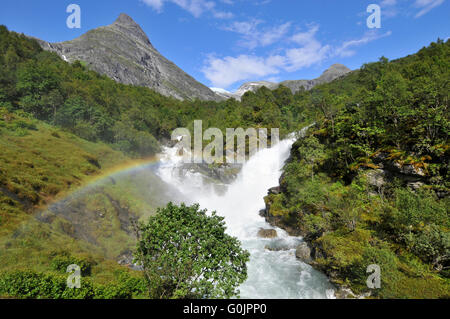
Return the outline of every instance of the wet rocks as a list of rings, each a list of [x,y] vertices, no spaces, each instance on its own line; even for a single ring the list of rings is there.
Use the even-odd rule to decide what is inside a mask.
[[[269,194],[277,195],[281,193],[281,191],[280,186],[275,186],[277,187],[273,187],[268,190],[268,194],[271,195]]]
[[[236,178],[242,167],[242,164],[224,164],[219,166],[217,165],[209,165],[205,163],[197,164],[191,163],[189,164],[184,164],[182,168],[183,170],[202,174],[213,180],[220,182],[224,184],[229,184],[233,182]]]
[[[257,236],[261,238],[275,238],[277,237],[277,233],[275,229],[265,229],[261,228],[258,232]]]
[[[304,243],[299,244],[296,249],[296,253],[295,254],[297,258],[306,263],[311,264],[313,260],[312,261],[311,254],[311,250],[305,241]]]
[[[279,238],[271,241],[265,247],[266,250],[271,251],[286,251],[292,249],[292,244],[290,244],[283,239]]]

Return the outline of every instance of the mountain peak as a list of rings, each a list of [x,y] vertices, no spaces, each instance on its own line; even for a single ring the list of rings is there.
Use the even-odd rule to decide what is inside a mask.
[[[143,42],[147,45],[149,45],[153,47],[149,39],[145,33],[139,25],[128,15],[122,12],[119,16],[111,26],[112,27],[116,30],[119,30],[123,32],[129,36],[133,36],[134,38],[139,40]]]
[[[331,65],[329,69],[327,70],[334,69],[338,69],[348,71],[352,71],[344,65],[339,63],[334,63],[336,64]]]
[[[73,40],[59,43],[50,43],[43,41],[39,42],[43,49],[55,52],[67,61],[84,61],[89,68],[99,73],[107,76],[121,83],[138,86],[144,86],[153,89],[163,95],[181,99],[220,100],[221,98],[208,88],[197,81],[159,53],[152,45],[144,30],[127,14],[123,13],[111,24],[94,29]]]
[[[327,70],[326,69],[318,79],[322,82],[330,82],[337,78],[338,78],[350,72],[351,70],[344,65],[342,64],[337,63],[330,66]]]
[[[128,15],[124,13],[121,13],[114,23],[115,24],[129,25],[133,25],[134,26],[138,24]]]

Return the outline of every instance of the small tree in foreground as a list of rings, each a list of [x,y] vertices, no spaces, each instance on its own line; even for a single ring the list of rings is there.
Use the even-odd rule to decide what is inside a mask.
[[[135,260],[143,266],[143,272],[148,283],[150,298],[229,298],[239,294],[238,286],[247,279],[247,268],[246,263],[249,259],[249,253],[242,249],[239,240],[225,233],[226,228],[223,219],[214,212],[209,216],[205,210],[199,210],[198,204],[189,207],[183,204],[179,206],[169,203],[166,208],[158,209],[157,214],[149,218],[148,222],[136,224],[136,230],[138,241]]]

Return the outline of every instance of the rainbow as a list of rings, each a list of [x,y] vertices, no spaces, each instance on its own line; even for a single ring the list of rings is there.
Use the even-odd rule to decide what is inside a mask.
[[[112,167],[104,171],[100,174],[93,176],[87,180],[83,180],[83,184],[61,195],[53,201],[51,203],[47,204],[44,210],[50,208],[54,205],[66,199],[76,197],[85,193],[86,191],[91,190],[106,183],[109,179],[119,178],[126,175],[148,169],[159,165],[160,161],[160,156],[153,156],[147,158],[127,161],[118,165]]]

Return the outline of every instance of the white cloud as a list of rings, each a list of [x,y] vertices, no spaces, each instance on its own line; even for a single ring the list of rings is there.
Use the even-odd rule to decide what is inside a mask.
[[[265,22],[261,20],[254,19],[248,21],[234,22],[230,25],[224,28],[224,30],[234,32],[240,34],[242,38],[238,43],[240,46],[245,47],[251,49],[262,46],[262,47],[270,45],[282,39],[288,32],[291,26],[290,22],[268,28],[260,28],[259,26]]]
[[[237,57],[232,57],[218,58],[210,56],[208,59],[207,64],[202,71],[214,86],[226,88],[239,81],[248,79],[254,77],[260,78],[279,73],[279,69],[284,63],[284,59],[281,57],[271,56],[267,58],[247,55],[241,55]]]
[[[360,39],[356,39],[344,42],[341,46],[335,49],[334,54],[336,56],[344,57],[348,57],[353,56],[356,52],[350,48],[352,48],[357,47],[368,43],[378,39],[386,37],[391,35],[393,33],[390,31],[385,32],[387,33],[379,34],[375,31],[369,31],[361,38]]]
[[[275,55],[271,55],[264,57],[253,55],[241,55],[237,57],[229,57],[220,58],[209,56],[202,71],[207,79],[215,86],[226,88],[239,81],[272,76],[284,71],[290,72],[319,63],[328,57],[331,49],[329,45],[323,46],[315,37],[319,26],[314,26],[304,33],[298,33],[291,37],[291,41],[300,46],[295,48],[285,49],[282,54]],[[247,26],[241,25],[242,30],[248,30]]]
[[[311,41],[315,41],[315,36],[318,30],[319,30],[319,26],[317,25],[313,25],[309,30],[305,32],[301,32],[294,34],[291,38],[292,41],[298,44],[307,44],[311,42]]]
[[[354,48],[387,36],[391,35],[391,30],[383,34],[378,34],[376,30],[368,32],[361,38],[347,41],[338,46],[334,46],[327,44],[323,44],[317,39],[316,35],[320,27],[313,24],[307,31],[294,34],[289,39],[291,44],[295,44],[295,48],[286,48],[279,53],[266,56],[248,55],[240,55],[236,57],[229,56],[222,58],[215,56],[209,56],[202,70],[205,76],[214,86],[218,87],[227,88],[238,81],[249,80],[258,80],[264,78],[271,78],[283,71],[288,72],[294,72],[304,68],[319,64],[333,57],[347,57],[355,54]],[[240,25],[240,31],[251,30],[253,26],[245,25]]]
[[[233,17],[233,13],[217,10],[216,9],[216,3],[212,1],[206,0],[140,0],[144,3],[151,7],[156,11],[160,13],[166,3],[172,3],[177,5],[183,9],[187,11],[197,18],[206,12],[211,12],[214,17],[221,19],[228,19]],[[232,4],[232,1],[223,0],[223,2],[227,4]]]
[[[379,4],[383,7],[384,5],[384,7],[389,6],[395,6],[397,4],[397,0],[384,0]]]
[[[311,27],[308,31],[295,34],[290,39],[297,44],[302,45],[302,47],[290,49],[286,50],[286,55],[288,63],[285,67],[285,70],[290,72],[298,70],[304,67],[308,67],[316,63],[319,63],[325,59],[330,52],[331,48],[328,44],[324,46],[316,39],[316,34],[319,29],[317,25]]]
[[[222,19],[230,19],[234,17],[234,14],[231,12],[219,11],[215,11],[214,9],[213,14],[213,15],[215,18]]]
[[[396,0],[383,0],[380,4],[380,5],[382,8],[382,13],[383,17],[387,18],[391,18],[396,16],[398,13],[396,6],[398,1]]]
[[[151,7],[158,12],[161,12],[164,2],[164,0],[140,0]]]
[[[288,22],[283,24],[269,29],[261,34],[260,42],[262,46],[266,46],[274,43],[281,39],[289,30],[292,23]]]
[[[434,8],[443,4],[445,0],[416,0],[414,4],[414,6],[421,9],[415,16],[415,19],[424,15]]]
[[[401,0],[384,0],[379,3],[382,8],[382,14],[384,18],[391,18],[399,14],[404,13],[404,15],[408,16],[407,12],[411,10],[411,7],[414,11],[419,10],[414,17],[418,18],[424,15],[433,9],[439,6],[445,2],[445,0],[415,0],[411,1]],[[408,6],[409,10],[406,10]],[[362,13],[363,16],[366,13]]]

